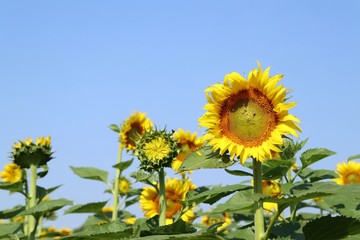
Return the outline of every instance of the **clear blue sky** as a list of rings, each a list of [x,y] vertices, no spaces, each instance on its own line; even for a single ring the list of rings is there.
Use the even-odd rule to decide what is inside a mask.
[[[60,184],[65,184],[51,196],[55,198],[66,197],[76,204],[111,199],[110,195],[103,195],[104,186],[100,183],[84,180],[72,174],[69,165],[99,167],[110,171],[110,178],[114,177],[112,166],[116,160],[118,142],[117,137],[107,126],[113,123],[119,124],[134,110],[145,111],[158,126],[170,129],[184,128],[193,131],[198,131],[198,119],[204,112],[205,96],[203,92],[206,87],[222,80],[225,74],[235,71],[244,74],[256,67],[257,59],[264,67],[271,66],[271,75],[284,73],[283,85],[294,90],[292,99],[299,104],[290,112],[301,119],[302,134],[300,139],[310,138],[307,147],[326,147],[338,153],[326,161],[316,164],[316,168],[335,169],[337,163],[345,160],[348,156],[360,153],[359,142],[360,129],[359,96],[360,81],[359,77],[360,29],[359,1],[133,1],[8,1],[0,1],[0,168],[8,162],[12,144],[19,139],[51,135],[56,158],[49,163],[50,172],[47,177],[39,181],[39,185],[50,187]],[[216,170],[217,178],[209,177],[214,171],[194,171],[193,180],[197,185],[237,183],[241,179],[227,175],[223,170]],[[65,215],[54,223],[45,223],[59,227],[76,227],[85,219],[85,215]],[[0,194],[0,209],[11,207],[23,200],[17,195],[9,196],[3,190]],[[137,170],[135,165],[127,173]]]

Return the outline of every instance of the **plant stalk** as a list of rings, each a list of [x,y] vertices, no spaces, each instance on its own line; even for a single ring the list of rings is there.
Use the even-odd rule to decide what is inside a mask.
[[[255,240],[259,240],[263,239],[264,233],[264,218],[263,214],[262,201],[260,200],[255,200],[254,203],[254,208],[255,216],[254,214],[255,234]],[[262,194],[262,175],[261,162],[256,160],[257,159],[253,158],[253,168],[254,188],[254,193],[256,198]]]
[[[159,210],[160,208],[159,225],[161,226],[165,226],[166,224],[166,196],[165,183],[164,168],[161,168],[159,172]]]
[[[36,189],[37,171],[37,166],[33,164],[31,164],[30,167],[30,185],[29,204],[29,208],[36,206]],[[32,239],[32,232],[35,231],[35,219],[33,216],[29,216],[29,218],[28,239]]]
[[[121,171],[118,167],[116,170],[116,174],[113,187],[113,208],[112,217],[112,221],[116,221],[118,218],[119,200],[119,181],[121,173]],[[117,161],[117,164],[121,163],[122,159],[122,154],[123,148],[120,143],[119,146]]]

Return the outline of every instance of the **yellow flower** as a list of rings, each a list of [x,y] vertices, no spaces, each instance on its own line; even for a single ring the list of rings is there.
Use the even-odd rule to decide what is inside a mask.
[[[209,128],[205,136],[209,144],[213,146],[213,150],[220,150],[220,154],[224,154],[228,151],[231,158],[239,157],[242,164],[250,157],[254,158],[261,161],[271,158],[271,151],[278,152],[282,151],[277,147],[284,144],[283,135],[287,134],[291,134],[298,137],[297,131],[301,131],[299,126],[294,122],[301,122],[294,116],[289,114],[287,111],[295,106],[296,102],[285,103],[287,90],[289,90],[281,85],[277,86],[278,82],[282,79],[283,75],[277,75],[269,78],[269,67],[263,72],[260,63],[258,63],[258,68],[251,71],[246,79],[236,72],[231,73],[225,76],[224,83],[211,86],[205,90],[208,103],[204,108],[207,112],[199,119],[200,126]]]
[[[124,221],[126,224],[133,225],[135,223],[136,219],[136,217],[127,217],[129,218],[125,218]]]
[[[189,190],[191,185],[191,181],[186,181],[184,182],[176,178],[172,179],[168,178],[165,185],[166,199],[166,224],[171,224],[173,220],[173,216],[182,210],[183,207],[179,201],[184,201]],[[141,193],[140,198],[140,206],[146,218],[151,218],[159,214],[159,198],[158,193],[154,187],[145,187]],[[195,216],[191,210],[187,210],[181,217],[186,223],[192,221]]]
[[[281,190],[280,185],[277,181],[273,180],[263,180],[262,183],[262,191],[263,195],[268,196],[279,198],[281,194]],[[264,208],[266,212],[275,211],[279,210],[278,209],[277,203],[269,202],[263,202],[263,208]]]
[[[131,187],[131,182],[127,179],[123,177],[122,176],[119,180],[119,191],[121,195],[125,195],[129,190]]]
[[[336,182],[336,183],[342,185],[347,184],[351,184],[360,183],[360,163],[354,161],[350,161],[346,163],[345,162],[337,164],[337,167],[336,172],[339,176],[339,178],[332,179]]]
[[[0,177],[6,182],[13,183],[20,181],[22,177],[22,171],[18,165],[14,163],[8,163],[10,164],[6,164],[4,168],[4,171],[0,173]]]
[[[104,206],[101,211],[104,213],[112,213],[113,211],[113,206]]]
[[[195,150],[196,150],[201,147],[204,146],[205,142],[202,138],[198,138],[196,132],[192,133],[189,132],[191,131],[185,131],[182,129],[178,129],[173,135],[173,136],[176,142],[177,141],[180,151],[177,156],[175,160],[172,163],[172,167],[175,171],[179,171],[178,170],[188,154]]]
[[[146,113],[136,112],[132,113],[129,118],[122,124],[120,133],[120,140],[121,146],[126,148],[128,151],[131,150],[135,150],[136,146],[136,143],[145,132],[151,130],[151,129],[153,125],[152,121],[148,118],[146,117]]]
[[[165,128],[164,130],[151,130],[146,132],[137,143],[137,148],[135,154],[139,159],[141,163],[140,166],[143,169],[150,172],[154,170],[160,171],[159,170],[164,167],[170,167],[173,160],[176,156],[178,152],[177,144],[173,138],[172,134],[166,132]]]
[[[73,232],[71,229],[67,228],[61,228],[59,231],[59,233],[63,236],[67,236],[72,234]]]
[[[33,143],[32,138],[28,138],[24,140],[23,143],[27,146],[29,146]]]
[[[19,223],[24,222],[24,218],[25,220],[24,216],[17,216],[19,217],[15,217],[11,219],[11,222],[15,223]]]
[[[212,225],[221,222],[225,222],[222,225],[217,228],[217,231],[221,231],[222,230],[228,226],[233,222],[227,213],[223,213],[221,218],[213,217],[206,215],[201,219],[201,223],[207,225],[207,226],[211,226]]]

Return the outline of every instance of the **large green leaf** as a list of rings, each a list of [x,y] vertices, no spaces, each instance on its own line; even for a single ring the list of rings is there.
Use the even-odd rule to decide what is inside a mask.
[[[147,230],[145,230],[141,231],[140,236],[145,237],[143,236],[160,235],[169,235],[185,233],[192,233],[196,232],[196,229],[187,225],[184,221],[180,219],[180,220],[168,225],[156,227],[154,228],[150,228]]]
[[[321,170],[315,170],[308,168],[304,168],[299,175],[303,180],[307,180],[310,182],[314,182],[327,179],[332,179],[337,177],[337,175],[334,171],[328,170],[319,169]]]
[[[246,240],[253,240],[254,238],[254,233],[251,227],[247,227],[249,228],[239,229],[232,231],[226,234],[226,239]]]
[[[143,237],[137,238],[130,238],[133,240],[172,240],[176,239],[181,240],[218,240],[225,239],[221,237],[209,232],[204,231],[200,231],[198,232],[187,234],[167,235],[156,235]]]
[[[346,237],[350,235],[360,235],[360,221],[356,219],[352,218],[348,218],[343,216],[338,216],[334,217],[330,216],[325,216],[314,220],[306,224],[303,228],[303,232],[306,240],[332,239],[341,239]]]
[[[25,210],[19,213],[17,216],[32,215],[36,217],[34,218],[38,218],[48,212],[52,212],[62,208],[63,207],[67,205],[71,205],[73,204],[72,201],[66,200],[68,199],[61,198],[61,199],[45,201],[46,202],[41,202],[37,205],[28,209]]]
[[[296,240],[305,240],[305,238],[302,231],[303,223],[302,221],[298,221],[300,222],[292,223],[287,223],[274,226],[271,231],[271,235],[273,238],[278,237],[286,238],[287,236],[289,239]]]
[[[64,214],[77,213],[100,213],[102,209],[106,204],[109,201],[105,201],[103,202],[93,202],[85,204],[81,204],[75,205],[71,207],[64,212]]]
[[[290,160],[278,160],[272,159],[265,161],[262,165],[262,173],[263,171],[262,178],[265,180],[269,180],[278,179],[285,175],[291,167],[295,162],[295,160],[294,158]]]
[[[89,226],[83,230],[66,237],[62,238],[63,239],[95,239],[99,240],[126,239],[130,239],[130,238],[133,234],[133,229],[131,228],[126,228],[126,225],[122,223],[118,222],[113,222],[109,223],[105,223],[105,224]]]
[[[336,153],[332,151],[325,148],[313,148],[315,149],[310,149],[306,151],[301,154],[300,159],[302,163],[302,168],[308,167],[310,165],[318,161],[335,154]]]
[[[210,168],[224,168],[230,166],[234,164],[234,162],[232,161],[226,163],[222,161],[222,156],[219,156],[217,152],[213,152],[212,147],[208,146],[206,146],[190,153],[186,158],[182,164],[179,169],[179,171],[184,171],[195,170],[203,168],[207,169]]]
[[[87,179],[101,181],[105,183],[107,183],[108,176],[108,172],[101,169],[90,167],[74,167],[70,166],[70,167],[75,174],[82,178]]]
[[[4,237],[14,233],[19,229],[22,224],[23,223],[12,223],[8,224],[0,224],[0,237]]]
[[[127,161],[123,161],[115,165],[113,165],[113,167],[119,169],[121,171],[123,171],[129,167],[130,167],[133,162],[134,159],[133,158]]]
[[[253,198],[253,191],[252,189],[248,189],[246,190],[237,192],[228,200],[224,203],[223,204],[219,204],[210,212],[213,213],[234,212],[237,212],[245,210],[252,210],[254,201]]]
[[[253,188],[247,185],[237,184],[233,184],[235,185],[220,186],[216,186],[210,189],[195,195],[186,200],[191,207],[192,204],[199,205],[197,204],[203,203],[212,204],[216,202],[220,199],[234,192],[251,188]]]
[[[0,211],[0,219],[9,219],[14,217],[19,213],[23,211],[24,211],[25,207],[26,206],[18,205],[13,208],[9,209],[7,209]]]

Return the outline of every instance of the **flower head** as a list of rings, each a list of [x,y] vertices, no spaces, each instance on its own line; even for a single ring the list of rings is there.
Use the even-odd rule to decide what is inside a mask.
[[[170,179],[168,178],[165,185],[166,199],[166,223],[169,224],[173,222],[173,216],[181,211],[183,207],[179,201],[184,201],[186,197],[187,192],[190,190],[191,182],[188,180],[184,182],[176,178]],[[144,187],[141,193],[140,198],[140,206],[143,212],[145,212],[145,217],[151,218],[159,214],[159,198],[157,190],[153,187]],[[195,215],[190,209],[184,213],[181,217],[185,222],[192,221]]]
[[[172,163],[172,167],[175,171],[179,171],[178,170],[188,154],[195,150],[196,150],[201,147],[204,146],[205,142],[202,138],[198,138],[196,132],[192,133],[189,132],[191,131],[185,131],[182,129],[178,129],[178,130],[174,132],[173,136],[178,145],[178,147],[180,150],[176,158]]]
[[[31,164],[38,166],[44,165],[52,159],[51,144],[51,140],[50,136],[46,137],[41,137],[37,139],[35,144],[30,137],[22,141],[14,143],[12,154],[13,161],[22,168],[29,168]]]
[[[10,164],[6,164],[4,168],[4,171],[0,173],[0,177],[2,178],[4,182],[14,183],[20,181],[22,177],[22,172],[21,167],[14,163],[8,163]]]
[[[173,160],[176,156],[178,152],[177,145],[172,136],[173,135],[168,133],[164,130],[161,131],[157,130],[151,130],[146,132],[142,138],[138,141],[137,148],[135,153],[141,162],[140,167],[146,171],[159,170],[164,167],[170,167]]]
[[[221,216],[212,216],[206,215],[201,219],[201,223],[206,225],[208,226],[212,226],[212,225],[220,222],[224,222],[221,226],[217,227],[217,231],[221,231],[222,230],[228,226],[233,222],[227,213],[222,213]]]
[[[123,177],[122,176],[119,180],[119,192],[121,195],[125,195],[129,190],[131,187],[131,183],[127,178]]]
[[[332,179],[336,182],[336,183],[341,185],[348,184],[355,184],[355,183],[359,184],[360,182],[360,163],[354,161],[350,161],[346,163],[345,162],[337,164],[337,167],[336,172],[339,176],[339,178]]]
[[[128,151],[133,150],[135,150],[136,146],[136,142],[146,133],[144,132],[151,130],[153,123],[150,119],[146,117],[146,113],[136,112],[135,112],[122,124],[121,129],[119,134],[120,136],[120,140],[121,146],[126,148]]]
[[[295,106],[295,102],[285,104],[287,89],[281,85],[277,86],[278,82],[282,79],[283,75],[277,75],[269,78],[269,67],[264,72],[258,63],[258,68],[251,71],[246,79],[239,74],[235,72],[226,75],[223,84],[216,84],[205,90],[208,102],[204,107],[207,111],[199,120],[200,126],[208,128],[205,136],[209,144],[213,146],[213,150],[219,150],[221,154],[229,153],[232,159],[236,157],[240,158],[242,165],[250,156],[261,162],[272,157],[271,151],[280,152],[279,146],[283,144],[283,135],[290,134],[298,137],[298,132],[302,131],[296,123],[301,122],[294,116],[289,114],[288,110]]]
[[[279,198],[281,194],[281,189],[280,185],[277,181],[273,180],[263,180],[262,183],[262,191],[263,195],[268,196]],[[263,207],[266,211],[267,212],[274,210],[277,211],[278,208],[277,203],[269,202],[263,202]]]

